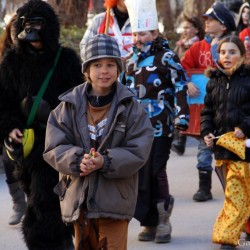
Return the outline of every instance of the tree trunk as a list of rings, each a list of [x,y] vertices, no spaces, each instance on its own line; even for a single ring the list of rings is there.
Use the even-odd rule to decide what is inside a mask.
[[[183,13],[188,16],[197,16],[201,18],[202,18],[202,14],[203,14],[211,7],[214,2],[214,0],[198,0],[200,1],[194,0],[185,0],[184,3]]]
[[[0,21],[3,21],[6,15],[10,15],[8,16],[10,17],[4,20],[8,22],[8,19],[15,13],[17,9],[23,5],[26,1],[24,0],[0,0]]]
[[[4,17],[6,13],[6,1],[5,0],[1,0],[0,3],[0,21],[2,22],[4,19]]]
[[[157,8],[159,17],[159,21],[163,24],[164,28],[164,33],[167,33],[168,31],[172,31],[174,27],[174,22],[170,22],[170,20],[173,20],[173,15],[170,4],[168,0],[159,0],[155,3],[157,4]]]
[[[57,13],[60,19],[61,24],[67,27],[68,26],[75,25],[79,27],[79,28],[83,28],[86,24],[87,20],[88,8],[89,4],[89,0],[48,0],[48,1],[53,7]]]

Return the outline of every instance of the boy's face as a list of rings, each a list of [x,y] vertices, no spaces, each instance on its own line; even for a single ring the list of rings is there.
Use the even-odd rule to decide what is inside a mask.
[[[222,35],[223,35],[226,30],[226,27],[218,21],[217,20],[210,17],[206,17],[205,22],[205,32],[210,35],[214,37],[218,37]]]
[[[91,80],[92,80],[92,85],[93,91],[95,95],[107,95],[110,91],[113,84],[117,79],[118,75],[118,67],[115,59],[111,58],[102,58],[100,59],[94,60],[94,61],[90,63],[89,70],[87,71]]]
[[[158,35],[158,31],[154,30],[156,31],[147,31],[137,32],[133,32],[133,44],[135,44],[138,49],[141,49],[144,45],[147,41],[148,42],[152,41],[156,39]]]

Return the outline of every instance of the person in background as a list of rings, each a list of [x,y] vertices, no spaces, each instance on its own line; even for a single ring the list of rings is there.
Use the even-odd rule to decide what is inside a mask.
[[[218,60],[218,51],[217,53],[218,42],[226,36],[230,35],[236,28],[235,24],[234,19],[230,12],[223,4],[216,2],[207,11],[203,16],[205,19],[205,29],[206,35],[204,39],[200,41],[193,44],[186,52],[181,62],[183,67],[185,70],[194,69],[204,71],[207,67],[214,66],[216,61]],[[197,192],[193,195],[193,200],[198,202],[203,201],[211,200],[212,198],[211,188],[212,184],[212,170],[213,172],[212,163],[212,149],[209,147],[207,147],[201,138],[198,147],[197,163],[197,167],[199,175],[199,188]],[[195,96],[199,95],[199,89],[192,83],[188,83],[188,91],[191,96]]]
[[[138,240],[143,241],[154,241],[157,243],[166,243],[171,241],[171,237],[172,227],[170,222],[170,218],[174,204],[174,197],[170,194],[166,166],[170,154],[170,150],[173,139],[174,129],[183,130],[187,130],[189,123],[189,107],[187,101],[187,89],[185,73],[182,68],[178,56],[169,48],[168,41],[159,34],[157,13],[155,1],[150,0],[144,1],[125,0],[128,11],[131,24],[133,39],[133,52],[125,58],[125,79],[124,84],[132,91],[136,94],[136,98],[144,107],[148,114],[154,129],[154,140],[149,160],[139,172],[139,192],[136,210],[135,217],[145,229],[138,235]]]
[[[16,14],[14,14],[11,18],[6,26],[4,31],[2,35],[1,34],[0,52],[0,64],[3,59],[5,55],[9,50],[15,46],[16,40],[14,28],[14,23],[16,19]]]
[[[219,59],[216,68],[206,71],[207,75],[210,79],[207,85],[204,103],[204,108],[201,113],[201,136],[204,140],[207,146],[213,148],[216,162],[216,168],[220,171],[224,173],[223,179],[225,180],[225,199],[223,207],[217,218],[214,226],[212,239],[214,243],[221,244],[221,249],[235,249],[238,244],[242,230],[246,223],[249,216],[250,206],[250,174],[249,170],[250,156],[250,149],[246,147],[245,159],[244,160],[237,155],[225,148],[216,144],[215,137],[220,136],[228,132],[232,132],[236,140],[250,137],[250,102],[249,98],[250,94],[250,66],[244,64],[245,56],[246,53],[243,42],[236,36],[229,36],[222,40],[218,47]]]
[[[14,161],[11,160],[8,156],[4,147],[2,147],[2,160],[6,176],[6,182],[8,186],[9,192],[12,198],[13,204],[13,213],[10,218],[8,223],[10,224],[8,225],[14,225],[19,224],[25,212],[26,206],[26,204],[25,195],[23,191],[20,187],[19,183],[14,174],[15,166]],[[17,17],[18,16],[14,15],[12,17],[6,26],[4,33],[2,35],[0,43],[0,64],[3,59],[10,49],[14,47],[17,39],[15,36],[14,25],[14,23]]]
[[[187,49],[191,47],[192,44],[203,39],[204,39],[204,30],[203,25],[201,21],[198,17],[193,16],[193,17],[184,16],[183,28],[183,32],[180,38],[176,43],[176,48],[175,46],[174,52],[176,52],[180,59],[182,59]],[[183,155],[185,151],[187,136],[177,131],[175,131],[175,137],[171,149],[177,153],[179,155]]]
[[[234,16],[236,27],[236,29],[235,34],[238,35],[241,31],[249,26],[250,16],[250,6],[248,2],[243,2],[240,0],[241,1],[236,1],[231,4],[229,8],[229,9],[232,13]]]
[[[190,48],[193,43],[202,40],[204,37],[205,32],[203,26],[203,25],[201,21],[198,17],[194,16],[190,17],[186,16],[184,16],[184,20],[182,24],[183,32],[181,35],[180,39],[176,42],[176,46],[174,50],[174,52],[178,55],[180,59],[182,59],[187,49]]]
[[[68,185],[69,190],[73,186],[73,192],[68,201],[65,195],[63,204],[72,212],[67,218],[73,220],[75,231],[75,249],[114,249],[127,250],[128,224],[134,214],[136,204],[138,184],[138,171],[145,163],[149,155],[153,138],[153,129],[146,112],[143,108],[135,99],[133,93],[120,83],[117,79],[122,69],[122,63],[118,44],[114,38],[104,34],[98,34],[87,41],[83,60],[82,70],[87,81],[70,91],[60,96],[61,104],[51,112],[47,125],[46,144],[44,155],[44,159],[54,168],[63,175],[69,176],[73,183]],[[81,245],[82,241],[88,236],[84,232],[87,217],[90,221],[89,225],[96,223],[97,230],[96,235],[98,242],[97,247],[86,248],[86,242]],[[80,213],[79,217],[74,217],[74,213],[79,209]],[[73,184],[76,180],[80,183],[77,187]],[[77,188],[83,191],[77,196]],[[101,241],[103,248],[99,248]]]
[[[246,51],[246,61],[244,61],[248,64],[250,64],[250,29],[249,24],[250,20],[250,7],[249,3],[245,2],[247,3],[243,3],[240,9],[241,10],[242,10],[244,6],[245,25],[243,26],[244,28],[240,30],[238,35],[239,35],[240,38],[244,43]],[[243,18],[243,12],[242,14],[242,20]],[[240,16],[237,18],[240,19]]]
[[[104,5],[107,10],[106,11],[95,16],[91,24],[87,29],[80,43],[80,52],[82,59],[85,52],[85,46],[89,38],[93,37],[97,34],[104,33],[114,37],[117,41],[121,53],[121,57],[123,57],[127,54],[132,51],[132,41],[131,28],[126,6],[125,7],[124,0],[105,0]]]

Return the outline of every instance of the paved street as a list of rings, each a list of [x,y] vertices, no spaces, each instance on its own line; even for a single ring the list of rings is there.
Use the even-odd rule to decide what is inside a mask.
[[[193,202],[192,195],[197,191],[198,183],[198,173],[195,166],[196,162],[197,147],[198,143],[195,139],[189,138],[187,148],[184,156],[178,156],[172,151],[168,165],[168,173],[171,193],[175,198],[175,204],[171,220],[173,228],[171,243],[165,244],[157,244],[153,242],[141,242],[137,241],[137,235],[141,229],[137,220],[132,220],[130,224],[129,231],[128,250],[161,250],[165,249],[170,250],[214,250],[219,249],[219,245],[211,243],[211,235],[214,222],[219,211],[223,203],[223,192],[219,182],[215,173],[213,173],[213,186],[212,191],[214,198],[212,201],[201,203]],[[20,226],[9,226],[7,222],[11,212],[11,202],[5,181],[5,176],[1,171],[0,178],[0,202],[1,206],[0,223],[0,250],[26,250],[20,231]],[[240,250],[250,249],[250,243],[243,242],[242,245],[237,248]],[[241,239],[244,239],[244,232]]]

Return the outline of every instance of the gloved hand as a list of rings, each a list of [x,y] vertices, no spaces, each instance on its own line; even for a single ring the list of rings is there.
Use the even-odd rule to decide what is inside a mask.
[[[182,131],[184,131],[188,129],[189,123],[187,120],[188,119],[182,118],[176,117],[178,118],[175,118],[174,124],[176,129]]]

